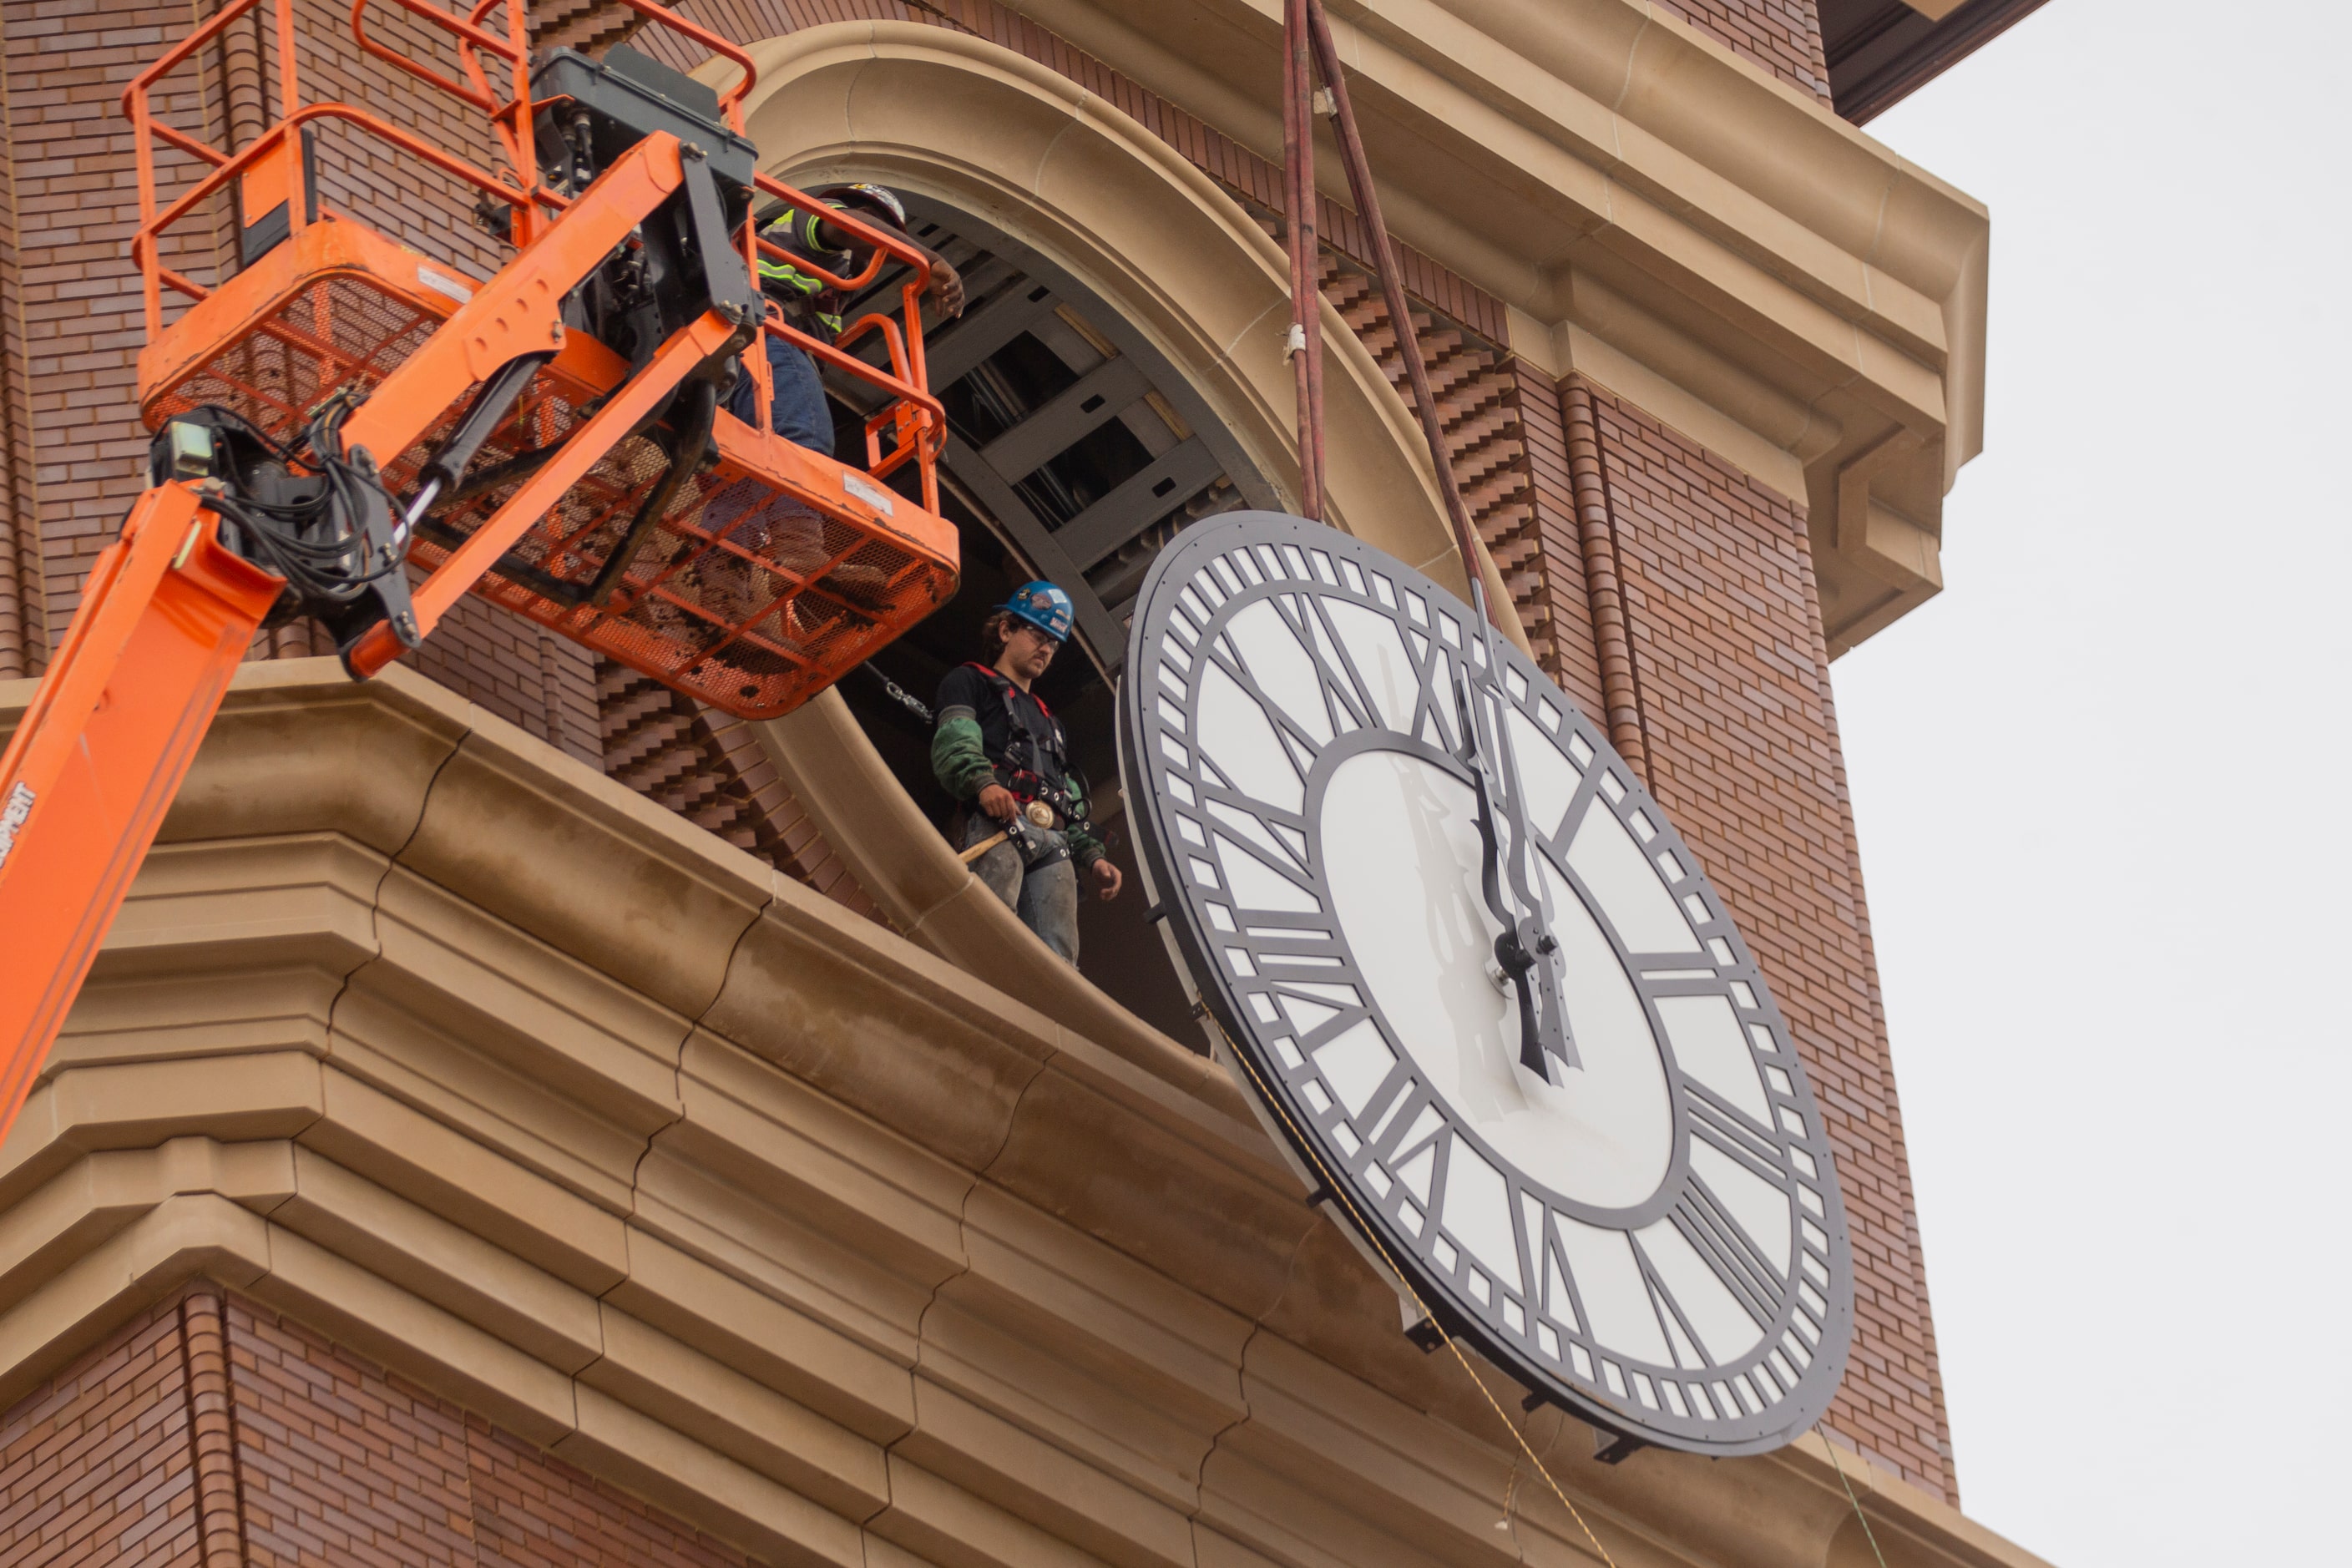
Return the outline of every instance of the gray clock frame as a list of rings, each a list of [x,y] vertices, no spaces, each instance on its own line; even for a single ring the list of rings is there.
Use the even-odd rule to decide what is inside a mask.
[[[1521,652],[1502,644],[1500,679],[1489,679],[1471,611],[1422,574],[1335,530],[1276,512],[1233,512],[1193,525],[1159,555],[1137,597],[1118,705],[1121,769],[1147,889],[1194,991],[1280,1107],[1268,1120],[1314,1168],[1346,1185],[1355,1211],[1440,1322],[1533,1390],[1608,1430],[1681,1450],[1724,1456],[1777,1448],[1813,1426],[1834,1395],[1850,1348],[1853,1319],[1851,1249],[1824,1125],[1786,1024],[1754,959],[1689,847],[1600,730]],[[1467,663],[1487,700],[1508,702],[1559,744],[1582,775],[1565,815],[1539,834],[1545,855],[1591,914],[1634,986],[1664,1063],[1675,1126],[1671,1166],[1655,1193],[1633,1208],[1598,1209],[1532,1183],[1435,1097],[1348,950],[1319,858],[1318,806],[1339,762],[1370,748],[1404,752],[1470,784],[1447,693],[1429,674],[1437,652]],[[1549,1210],[1624,1233],[1667,1216],[1753,1318],[1767,1323],[1759,1345],[1728,1364],[1694,1369],[1636,1361],[1553,1320],[1543,1331],[1561,1345],[1548,1354],[1537,1330],[1551,1264],[1570,1294],[1577,1325],[1591,1324],[1552,1224],[1531,1248],[1522,1192]],[[1334,737],[1319,742],[1264,693],[1223,627],[1240,610],[1268,598],[1290,625],[1329,597],[1346,598],[1393,622],[1422,678],[1407,733],[1389,729],[1336,628],[1325,619],[1319,639],[1339,668],[1312,651]],[[1364,1173],[1420,1117],[1408,1095],[1432,1105],[1507,1181],[1523,1289],[1517,1299],[1497,1280],[1474,1295],[1468,1248],[1441,1239],[1449,1142],[1442,1137],[1420,1229],[1409,1228],[1404,1182],[1376,1191]],[[1695,930],[1713,973],[1706,978],[1654,978],[1664,956],[1629,952],[1607,911],[1568,863],[1567,844],[1596,798],[1633,832]],[[1215,661],[1259,707],[1302,768],[1301,810],[1275,810],[1213,773],[1192,745],[1199,662]],[[1682,1070],[1656,1003],[1679,994],[1730,998],[1775,1121],[1762,1126]],[[1214,799],[1304,852],[1286,859],[1226,833],[1218,841],[1314,899],[1319,914],[1240,913],[1216,867],[1186,847]],[[1793,1250],[1784,1268],[1761,1257],[1688,1163],[1696,1138],[1788,1194]],[[1320,1090],[1315,1049],[1369,1017],[1397,1059],[1359,1117],[1349,1117]],[[1296,983],[1347,984],[1362,1000],[1307,1031],[1291,1026],[1275,999]],[[1632,1251],[1657,1311],[1683,1313],[1636,1242]],[[1180,695],[1156,678],[1170,638],[1193,678]],[[1195,797],[1189,810],[1170,793],[1171,773]],[[1230,931],[1206,910],[1231,901]],[[1695,1347],[1705,1339],[1683,1318],[1682,1334]],[[1334,998],[1290,992],[1331,1007]]]

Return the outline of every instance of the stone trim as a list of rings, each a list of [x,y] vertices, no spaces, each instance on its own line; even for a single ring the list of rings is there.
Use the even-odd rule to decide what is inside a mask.
[[[58,1052],[0,1157],[0,1401],[16,1402],[197,1275],[767,1563],[932,1560],[973,1568],[1102,1561],[1197,1567],[1325,1556],[1420,1567],[1491,1563],[1507,1493],[1517,1546],[1532,1559],[1573,1556],[1574,1526],[1537,1488],[1509,1486],[1513,1453],[1449,1360],[1422,1357],[1395,1330],[1393,1294],[1311,1205],[1224,1077],[1170,1045],[1126,1058],[1045,1019],[408,673],[354,688],[327,668],[248,665]],[[1769,1539],[1793,1563],[1840,1561],[1852,1512],[1818,1443],[1717,1464],[1658,1451],[1602,1467],[1582,1426],[1544,1412],[1530,1436],[1612,1547],[1673,1564],[1748,1560]],[[2034,1568],[2035,1561],[1879,1466],[1849,1462],[1882,1540],[1917,1568]],[[289,764],[279,737],[297,722],[338,760]],[[516,842],[480,850],[482,826],[510,828]]]
[[[751,725],[623,667],[599,659],[596,674],[604,773],[642,795],[857,913],[887,925],[887,918],[824,838],[766,757]]]
[[[1045,64],[1118,106],[1238,196],[1279,215],[1286,210],[1281,169],[1200,119],[1171,103],[998,0],[938,0],[928,8],[964,29]],[[1392,237],[1408,296],[1498,346],[1507,342],[1508,324],[1503,303],[1419,250]],[[1316,215],[1318,233],[1330,247],[1375,277],[1372,246],[1357,214],[1326,195]],[[879,12],[891,0],[869,0]]]
[[[1052,69],[1119,109],[1247,205],[1278,215],[1286,209],[1281,170],[1224,133],[1124,75],[999,0],[705,0],[696,13],[749,44],[825,23],[866,19],[938,25],[988,40]],[[1408,296],[1499,348],[1508,342],[1508,315],[1502,301],[1413,247],[1395,241]],[[1318,213],[1318,235],[1360,268],[1372,269],[1372,248],[1360,219],[1350,209],[1325,196]],[[688,69],[700,62],[676,40],[641,32],[635,45]],[[623,12],[609,0],[569,0],[583,15],[599,3],[607,16]]]

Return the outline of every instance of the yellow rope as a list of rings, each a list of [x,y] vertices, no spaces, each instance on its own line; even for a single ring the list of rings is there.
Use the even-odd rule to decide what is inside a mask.
[[[1874,1533],[1843,1468],[1835,1444],[1823,1430],[1822,1438],[1855,1516],[1860,1522],[1880,1568],[1887,1568],[1886,1561],[1875,1539]]]
[[[1247,1055],[1234,1045],[1213,1013],[1203,1009],[1202,1014],[1257,1086],[1262,1100],[1273,1108],[1313,1164],[1325,1190],[1346,1207],[1361,1235],[1370,1243],[1425,1321],[1433,1328],[1556,1498],[1561,1502],[1607,1568],[1618,1567],[1580,1511],[1569,1498],[1434,1313],[1429,1309],[1342,1185],[1323,1161],[1313,1142],[1302,1133],[1281,1100],[1274,1095]]]

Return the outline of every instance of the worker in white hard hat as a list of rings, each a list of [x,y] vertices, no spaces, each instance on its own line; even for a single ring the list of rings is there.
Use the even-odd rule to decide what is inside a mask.
[[[846,210],[866,222],[893,230],[931,263],[927,290],[950,318],[961,315],[965,304],[963,283],[952,265],[908,235],[905,207],[894,193],[877,184],[835,185],[818,194],[823,208],[806,211],[785,205],[761,214],[761,237],[835,277],[849,277],[864,267],[874,247],[825,218],[825,210]],[[833,456],[834,424],[816,366],[807,354],[780,334],[764,333],[772,377],[772,428],[797,445]],[[758,267],[762,289],[782,305],[792,326],[828,343],[845,329],[841,312],[846,302],[839,291],[799,267],[761,255]],[[739,374],[728,405],[730,412],[749,424],[755,416],[753,383],[748,374]]]

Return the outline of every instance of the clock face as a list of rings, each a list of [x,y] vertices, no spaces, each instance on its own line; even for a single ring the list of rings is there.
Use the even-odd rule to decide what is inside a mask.
[[[1844,1363],[1853,1317],[1849,1251],[1824,1130],[1786,1027],[1748,952],[1690,850],[1605,738],[1526,657],[1505,642],[1491,668],[1472,611],[1416,572],[1330,528],[1271,513],[1234,513],[1191,528],[1157,559],[1135,607],[1119,705],[1119,750],[1147,885],[1188,973],[1283,1136],[1340,1187],[1370,1237],[1446,1325],[1530,1385],[1606,1426],[1667,1446],[1715,1454],[1761,1451],[1801,1435],[1826,1408]],[[1552,1042],[1540,1048],[1496,940],[1521,914],[1548,932],[1559,1000]],[[1486,763],[1485,822],[1498,845],[1504,909],[1486,891],[1479,759]]]

